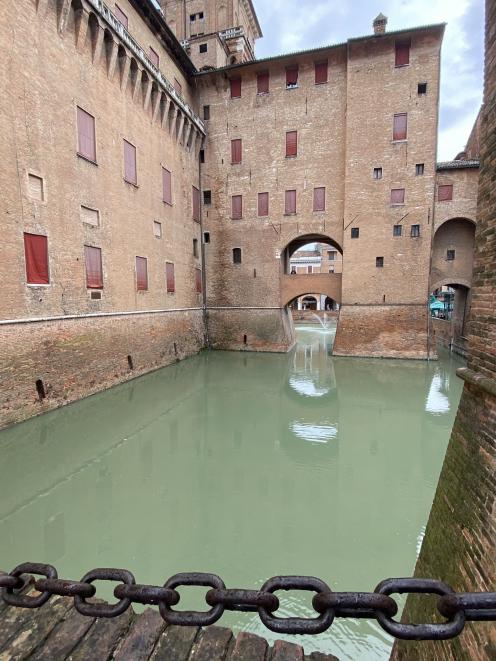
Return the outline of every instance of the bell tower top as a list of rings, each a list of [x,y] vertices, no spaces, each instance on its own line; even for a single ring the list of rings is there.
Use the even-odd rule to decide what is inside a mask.
[[[215,68],[255,59],[255,42],[262,34],[252,0],[159,0],[167,23],[190,56],[198,69]]]

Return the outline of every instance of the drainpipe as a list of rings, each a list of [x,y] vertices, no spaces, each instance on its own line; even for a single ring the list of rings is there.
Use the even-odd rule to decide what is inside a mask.
[[[210,346],[208,327],[207,303],[206,292],[206,268],[204,236],[203,228],[202,197],[202,182],[201,161],[199,155],[198,156],[199,195],[199,208],[200,230],[201,280],[202,278],[202,313],[204,329],[205,343],[208,349]],[[202,139],[200,146],[200,151],[203,147],[204,143]]]

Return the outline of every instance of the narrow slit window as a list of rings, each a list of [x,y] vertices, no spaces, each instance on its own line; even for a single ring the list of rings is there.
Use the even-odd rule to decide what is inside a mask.
[[[195,258],[198,258],[199,256],[198,243],[198,239],[194,238],[193,239],[193,254]]]
[[[204,239],[204,243],[206,244],[210,243],[210,232],[204,232],[204,236],[203,234]]]
[[[163,196],[163,202],[169,205],[172,205],[172,184],[171,173],[167,168],[162,167],[162,174]]]
[[[455,260],[455,250],[453,249],[448,249],[447,252],[447,258],[446,256],[447,261],[451,261]]]
[[[425,82],[423,83],[418,83],[418,95],[426,95],[427,93],[427,83]]]
[[[158,221],[154,221],[153,225],[154,235],[157,238],[162,238],[162,224],[159,222]]]
[[[166,287],[167,293],[175,293],[175,270],[174,263],[166,262]]]
[[[26,280],[28,284],[49,284],[48,249],[48,241],[46,236],[24,233],[24,244],[26,271]]]
[[[205,163],[205,150],[203,149],[201,149],[199,153],[199,158],[201,164]]]
[[[195,285],[197,295],[202,293],[202,273],[200,268],[195,268]]]
[[[89,289],[99,289],[103,288],[102,252],[100,248],[91,246],[84,246],[85,255],[86,287]]]
[[[212,194],[210,190],[207,190],[203,191],[203,200],[205,205],[210,205],[212,202]]]
[[[242,258],[241,249],[239,248],[233,248],[232,251],[232,260],[234,264],[241,264],[242,262]]]
[[[203,108],[203,119],[205,120],[209,120],[210,118],[210,106],[208,105],[204,105]]]
[[[376,257],[376,267],[378,268],[382,268],[384,265],[384,257],[382,256],[378,256],[380,257]]]
[[[192,185],[192,217],[195,222],[200,222],[200,192],[198,188]]]

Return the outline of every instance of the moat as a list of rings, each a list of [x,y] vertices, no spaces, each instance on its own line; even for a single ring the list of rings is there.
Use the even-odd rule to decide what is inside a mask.
[[[436,486],[462,388],[454,370],[463,363],[446,353],[436,362],[341,358],[330,357],[333,334],[316,325],[298,326],[298,346],[289,354],[208,352],[0,432],[2,498],[0,504],[1,569],[9,569],[25,559],[56,564],[60,575],[76,579],[95,566],[129,568],[140,583],[156,583],[179,571],[217,572],[229,587],[258,588],[268,577],[280,574],[318,575],[336,590],[372,590],[382,578],[411,575]],[[329,651],[346,660],[387,659],[393,641],[373,622],[339,619],[326,633],[312,637],[287,637],[304,645],[306,651]],[[262,627],[257,615],[227,613],[218,624],[257,633],[269,639],[281,638]],[[312,615],[309,597],[296,592],[281,596],[280,615]],[[202,608],[199,593],[182,591],[181,607]]]

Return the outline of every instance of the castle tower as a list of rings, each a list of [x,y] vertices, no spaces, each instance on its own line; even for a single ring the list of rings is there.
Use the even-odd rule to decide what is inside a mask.
[[[202,70],[221,67],[232,64],[255,60],[255,40],[262,36],[261,30],[252,0],[159,0],[167,23],[190,56],[197,69]]]

